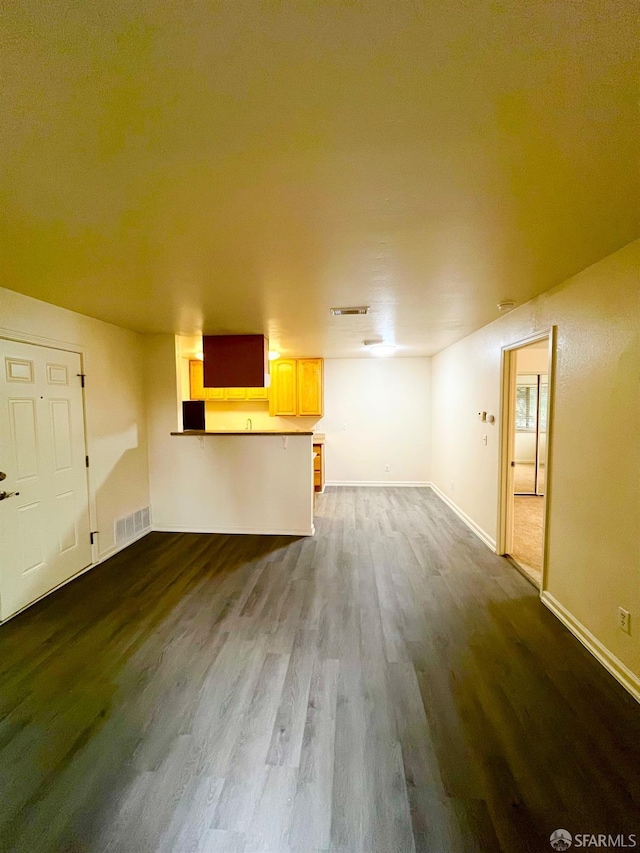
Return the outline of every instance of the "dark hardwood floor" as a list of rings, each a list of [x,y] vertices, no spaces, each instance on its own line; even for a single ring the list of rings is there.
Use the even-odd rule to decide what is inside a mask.
[[[428,489],[333,489],[318,499],[317,535],[313,538],[152,534],[0,628],[0,850],[39,851],[302,853],[445,853],[461,851],[547,851],[551,832],[640,833],[640,708],[538,601],[535,590],[508,562],[493,555]]]

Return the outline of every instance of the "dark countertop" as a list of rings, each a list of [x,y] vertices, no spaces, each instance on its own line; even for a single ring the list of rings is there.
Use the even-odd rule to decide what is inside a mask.
[[[253,435],[262,436],[268,436],[272,435],[281,436],[313,436],[313,431],[293,431],[271,430],[187,430],[183,431],[170,432],[171,436],[196,436],[219,435],[236,435],[249,436]]]

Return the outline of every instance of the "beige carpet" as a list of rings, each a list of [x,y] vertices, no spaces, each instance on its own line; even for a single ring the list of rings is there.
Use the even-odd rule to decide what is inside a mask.
[[[533,579],[540,585],[541,579],[543,548],[543,497],[533,496],[514,496],[514,520],[512,556]]]

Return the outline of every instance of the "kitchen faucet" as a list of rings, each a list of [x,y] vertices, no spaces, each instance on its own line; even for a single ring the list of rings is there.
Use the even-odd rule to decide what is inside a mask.
[[[245,429],[249,431],[253,430],[252,429],[252,421],[249,417],[247,420]]]

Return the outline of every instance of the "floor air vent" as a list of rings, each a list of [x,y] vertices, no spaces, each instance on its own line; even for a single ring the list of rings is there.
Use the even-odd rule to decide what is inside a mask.
[[[127,542],[146,530],[150,528],[150,507],[145,507],[123,518],[116,520],[114,527],[115,544],[119,545]]]

